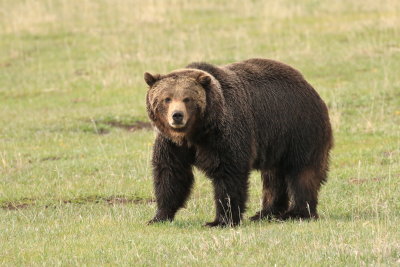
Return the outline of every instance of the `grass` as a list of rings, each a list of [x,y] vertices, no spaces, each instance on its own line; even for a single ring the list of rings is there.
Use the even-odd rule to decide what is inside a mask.
[[[291,1],[187,1],[128,1],[6,0],[0,4],[0,265],[213,265],[278,265],[282,266],[353,265],[396,265],[400,264],[400,112],[400,6],[398,1]],[[154,134],[146,125],[144,71],[165,73],[194,61],[208,61],[220,65],[251,57],[263,57],[281,60],[300,70],[328,104],[335,136],[329,179],[321,191],[319,210],[321,219],[315,222],[253,223],[245,220],[242,226],[234,229],[208,229],[200,226],[213,218],[212,188],[208,179],[196,171],[196,186],[187,207],[179,212],[175,222],[151,226],[144,225],[154,214],[150,160]],[[259,209],[261,185],[258,172],[251,174],[250,200],[247,217]]]

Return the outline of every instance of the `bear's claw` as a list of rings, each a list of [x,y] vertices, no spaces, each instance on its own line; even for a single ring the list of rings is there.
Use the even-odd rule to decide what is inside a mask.
[[[262,210],[258,211],[255,215],[249,218],[251,222],[252,221],[262,221],[260,220],[272,221],[277,218],[281,215],[281,212],[275,211],[268,209],[266,210]]]
[[[147,225],[150,225],[155,223],[164,222],[171,221],[173,220],[169,218],[165,218],[157,217],[157,216],[155,217],[149,221],[148,220]]]
[[[317,213],[309,214],[311,213],[305,212],[299,212],[293,211],[289,211],[285,213],[284,213],[277,217],[277,219],[283,221],[292,219],[295,220],[317,220],[319,217]]]
[[[223,227],[227,225],[225,224],[224,224],[218,221],[214,221],[212,222],[208,222],[203,225],[205,227]]]
[[[203,226],[206,227],[235,227],[239,225],[240,223],[241,222],[237,223],[230,221],[230,222],[215,220],[214,221],[205,223]]]

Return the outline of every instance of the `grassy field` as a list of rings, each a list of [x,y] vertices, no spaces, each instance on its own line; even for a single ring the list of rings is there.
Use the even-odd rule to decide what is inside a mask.
[[[252,266],[269,265],[290,266],[349,265],[400,265],[400,2],[395,0],[305,1],[246,1],[230,0],[210,1],[168,0],[164,1],[104,0],[5,0],[0,2],[0,265],[109,265]],[[249,208],[243,226],[233,229],[207,229],[200,225],[214,218],[211,182],[197,171],[195,189],[187,207],[179,212],[175,222],[149,226],[144,225],[154,214],[150,160],[154,134],[148,127],[144,100],[146,89],[142,76],[144,71],[165,73],[194,61],[208,61],[220,65],[251,57],[262,57],[280,60],[300,70],[328,104],[335,137],[329,180],[321,192],[319,210],[321,220],[313,222],[251,223],[246,219],[260,208],[261,183],[258,172],[252,173]]]

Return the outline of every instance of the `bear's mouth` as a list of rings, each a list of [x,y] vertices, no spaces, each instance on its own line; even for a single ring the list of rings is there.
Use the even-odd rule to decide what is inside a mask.
[[[170,124],[170,128],[171,127],[175,129],[180,129],[185,127],[186,125],[186,123],[174,123],[174,122]]]
[[[171,129],[176,132],[185,132],[187,128],[187,124],[184,125],[182,124],[178,125],[170,125],[170,129]]]
[[[170,129],[174,132],[179,133],[183,133],[187,131],[189,127],[190,123],[191,120],[187,120],[187,121],[179,123],[173,122],[168,124]]]

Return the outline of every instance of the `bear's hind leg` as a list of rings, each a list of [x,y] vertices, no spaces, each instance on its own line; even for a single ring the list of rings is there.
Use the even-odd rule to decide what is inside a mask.
[[[286,176],[286,180],[288,185],[289,192],[291,199],[291,206],[287,212],[278,217],[282,220],[293,219],[317,219],[318,217],[317,209],[318,199],[318,192],[321,186],[323,179],[320,177],[318,169],[309,168],[305,168],[300,171]]]
[[[271,219],[282,214],[288,209],[289,201],[287,190],[287,187],[284,176],[279,173],[275,170],[271,170],[269,171],[262,171],[262,176],[263,188],[262,192],[263,194],[262,205],[262,209],[249,219],[252,221],[256,221],[266,219]]]

